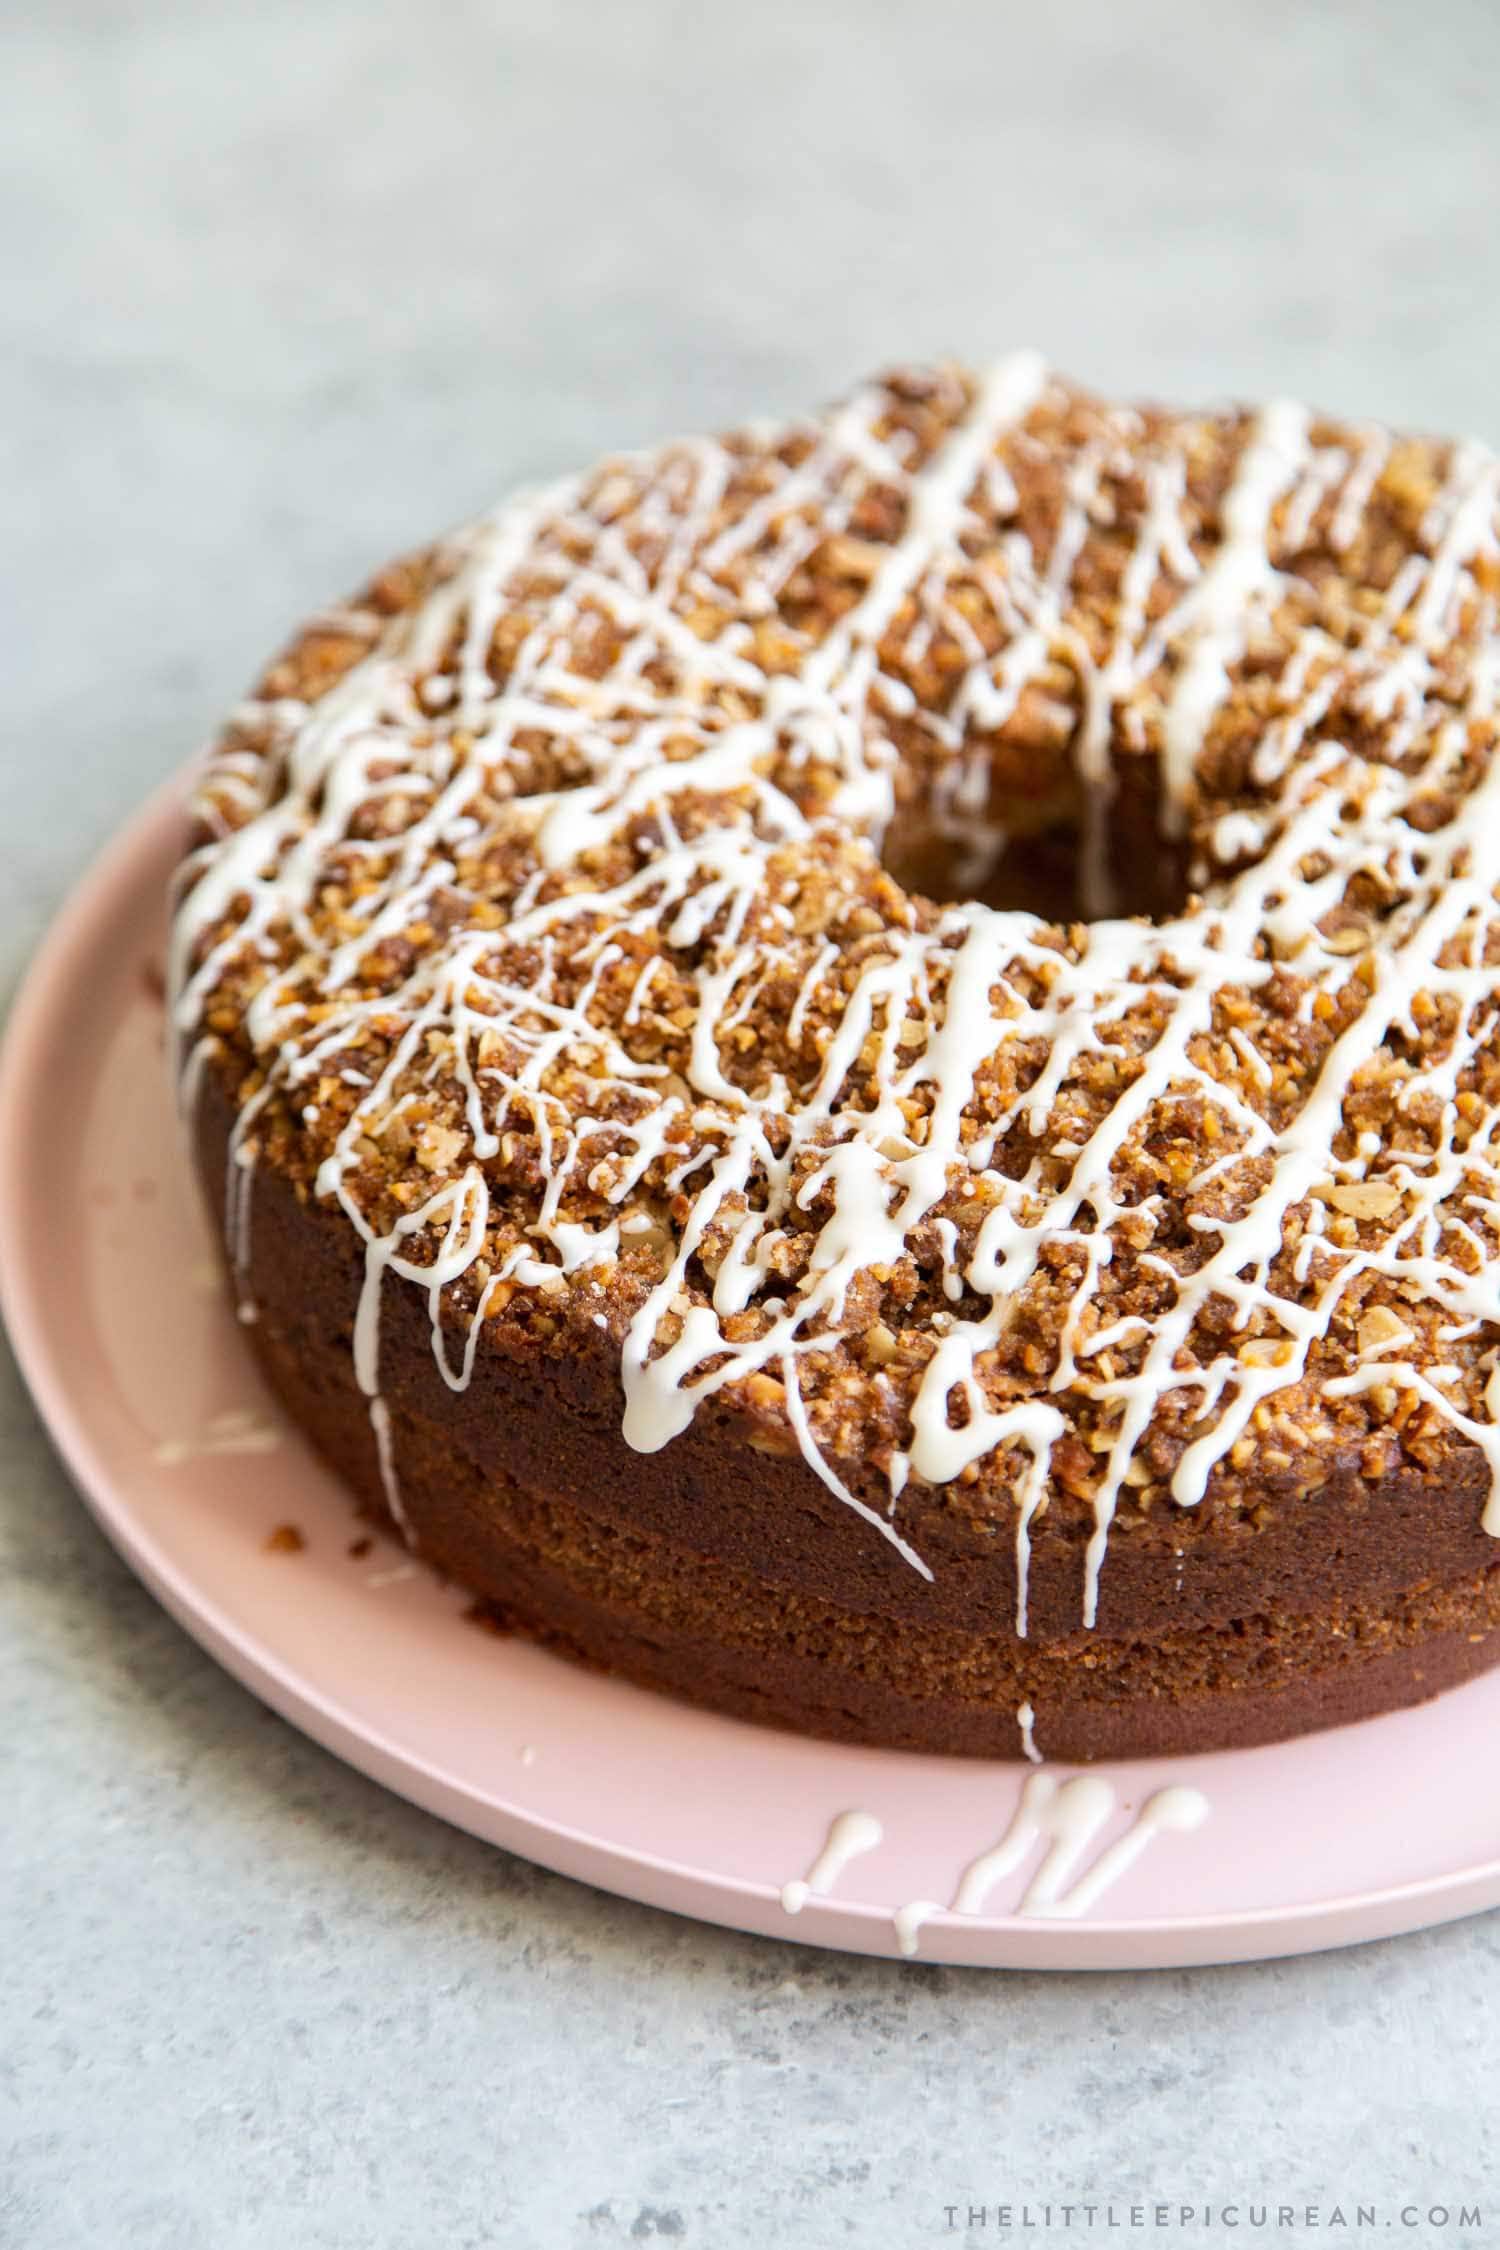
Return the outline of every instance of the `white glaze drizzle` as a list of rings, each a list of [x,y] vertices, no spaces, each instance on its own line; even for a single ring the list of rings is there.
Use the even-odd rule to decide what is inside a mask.
[[[962,1916],[982,1916],[996,1883],[1021,1869],[1042,1845],[1044,1856],[1014,1910],[1019,1916],[1065,1920],[1080,1919],[1126,1874],[1159,1835],[1193,1833],[1211,1816],[1209,1798],[1191,1785],[1172,1784],[1147,1798],[1123,1832],[1077,1872],[1117,1809],[1117,1790],[1102,1774],[1086,1773],[1065,1780],[1049,1769],[1031,1773],[1023,1784],[1016,1809],[1002,1838],[966,1867],[947,1912]],[[932,1899],[915,1899],[898,1908],[892,1917],[899,1953],[910,1959],[918,1953],[922,1928],[945,1909]]]
[[[261,1456],[277,1451],[285,1440],[282,1427],[255,1408],[224,1409],[208,1419],[201,1432],[190,1438],[165,1438],[155,1446],[153,1458],[162,1467],[178,1467],[196,1459],[237,1456]]]
[[[1275,598],[1276,584],[1268,553],[1272,504],[1291,486],[1305,457],[1308,414],[1299,404],[1282,400],[1268,408],[1257,422],[1224,505],[1221,542],[1212,560],[1181,601],[1174,619],[1159,630],[1164,641],[1178,635],[1179,667],[1166,707],[1163,734],[1168,816],[1180,826],[1198,755],[1214,714],[1230,691],[1228,658],[1242,648],[1256,621],[1256,610]]]
[[[904,1904],[895,1911],[892,1920],[899,1952],[905,1958],[915,1958],[919,1950],[921,1931],[933,1916],[942,1912],[941,1903],[927,1899],[917,1899]]]
[[[394,1585],[416,1582],[420,1575],[416,1565],[408,1563],[403,1563],[381,1569],[367,1575],[363,1583],[371,1590],[382,1591]]]
[[[805,1876],[787,1883],[781,1893],[781,1904],[788,1916],[800,1913],[811,1897],[821,1897],[831,1892],[843,1871],[854,1859],[876,1849],[883,1840],[883,1826],[875,1816],[857,1809],[841,1813],[831,1824],[825,1843]]]
[[[1210,1805],[1202,1792],[1181,1783],[1154,1793],[1141,1807],[1128,1828],[1074,1881],[1069,1880],[1116,1809],[1116,1790],[1101,1774],[1083,1774],[1061,1781],[1048,1769],[1027,1777],[1014,1816],[999,1842],[971,1863],[962,1876],[950,1910],[956,1914],[981,1915],[995,1882],[1022,1866],[1043,1840],[1047,1852],[1016,1908],[1019,1914],[1069,1920],[1083,1915],[1140,1856],[1158,1834],[1194,1831],[1209,1817]]]
[[[1032,916],[957,904],[931,930],[893,928],[848,995],[813,1088],[793,1102],[779,1079],[750,1100],[726,1074],[719,1039],[751,1002],[774,945],[751,929],[773,855],[811,843],[817,828],[766,771],[774,752],[833,776],[829,819],[877,843],[891,812],[893,752],[880,713],[912,709],[880,646],[906,604],[929,633],[977,516],[1013,506],[1000,446],[1047,391],[1040,362],[1021,354],[980,382],[966,414],[915,476],[881,429],[878,389],[810,426],[808,454],[726,529],[716,524],[732,456],[700,441],[617,467],[623,499],[661,536],[651,573],[621,536],[611,484],[576,480],[515,500],[456,541],[454,574],[416,612],[389,625],[341,614],[371,652],[315,704],[261,702],[243,714],[262,746],[220,751],[201,797],[219,834],[186,869],[169,974],[174,1018],[196,1073],[212,994],[249,957],[283,962],[251,998],[246,1027],[266,1076],[237,1123],[227,1215],[236,1272],[247,1273],[256,1112],[273,1090],[312,1082],[368,1019],[396,1015],[405,1027],[377,1079],[344,1070],[360,1097],[317,1185],[340,1204],[367,1249],[356,1349],[393,1517],[405,1521],[379,1371],[380,1286],[390,1272],[428,1290],[437,1363],[455,1389],[470,1379],[489,1295],[502,1278],[539,1291],[618,1252],[633,1187],[663,1150],[666,1121],[688,1109],[707,1156],[679,1182],[690,1209],[621,1346],[628,1442],[650,1452],[678,1435],[706,1396],[765,1370],[783,1382],[789,1426],[815,1473],[915,1570],[929,1572],[891,1517],[908,1479],[942,1486],[1000,1448],[1014,1457],[1019,1633],[1026,1633],[1029,1542],[1071,1396],[1107,1409],[1082,1602],[1089,1623],[1122,1486],[1164,1400],[1196,1394],[1198,1433],[1176,1464],[1171,1497],[1191,1508],[1262,1402],[1299,1383],[1351,1284],[1385,1276],[1438,1309],[1453,1337],[1486,1334],[1498,1318],[1489,1237],[1500,1220],[1500,1137],[1489,1115],[1459,1145],[1450,1120],[1458,1076],[1489,1038],[1495,974],[1483,965],[1500,867],[1500,758],[1461,764],[1496,712],[1497,648],[1476,562],[1495,557],[1496,463],[1478,447],[1459,447],[1429,531],[1360,640],[1340,646],[1314,617],[1300,629],[1254,769],[1263,802],[1219,821],[1211,850],[1250,865],[1207,875],[1204,902],[1156,925],[1103,919],[1066,950]],[[1206,556],[1184,536],[1182,458],[1170,441],[1145,461],[1148,497],[1110,651],[1097,659],[1069,618],[1070,580],[1102,464],[1080,457],[1046,568],[1009,526],[1006,581],[988,588],[1010,635],[995,658],[978,652],[931,736],[961,762],[969,732],[998,724],[1055,653],[1084,684],[1079,771],[1107,796],[1111,713],[1167,668],[1161,746],[1170,826],[1191,814],[1199,755],[1243,649],[1292,584],[1270,561],[1276,506],[1302,520],[1336,491],[1332,544],[1355,538],[1387,441],[1367,435],[1358,454],[1313,445],[1304,411],[1282,403],[1250,428]],[[988,1305],[935,1333],[882,1510],[851,1493],[819,1445],[797,1371],[838,1338],[847,1295],[861,1270],[894,1259],[966,1173],[992,1197],[967,1261],[945,1234],[943,1291]],[[1115,1166],[1156,1103],[1184,1091],[1218,1112],[1226,1155],[1263,1173],[1230,1216],[1196,1220],[1207,1256],[1194,1266],[1155,1259],[1169,1298],[1150,1325],[1089,1326],[1092,1287],[1136,1213],[1122,1197]],[[1322,929],[1359,874],[1392,897],[1363,999],[1296,1114],[1279,1126],[1198,1054],[1224,986],[1255,993],[1290,959],[1306,1005],[1348,992],[1350,960]],[[544,793],[513,782],[508,817],[534,833],[537,870],[502,931],[461,926],[392,994],[364,997],[356,973],[371,946],[416,922],[448,882],[478,788],[522,770],[527,729],[565,746],[586,778]],[[624,1025],[590,1016],[593,983],[565,1001],[505,968],[591,922],[595,981],[621,938],[651,932],[674,963],[706,939],[687,1093],[657,1093]],[[452,1040],[469,1107],[463,1166],[389,1234],[375,1231],[353,1191],[359,1139],[387,1122],[433,1031]],[[876,483],[902,488],[906,518],[853,607],[791,673],[768,676],[750,654],[750,622]],[[1330,1155],[1357,1074],[1421,1000],[1455,1012],[1447,1050],[1415,1069],[1402,1099],[1447,1104],[1450,1124],[1430,1142]],[[1018,1179],[990,1161],[1010,1123],[1041,1133],[1073,1067],[1149,996],[1167,1011],[1159,1036],[1055,1183],[1038,1160]],[[455,1368],[444,1296],[477,1265],[493,1214],[486,1172],[507,1113],[528,1115],[541,1137],[549,1181],[530,1240],[481,1291]],[[1064,1244],[1083,1261],[1050,1374],[1033,1397],[994,1403],[981,1373],[1044,1249]],[[601,1090],[639,1105],[610,1124],[622,1221],[591,1227],[563,1216],[567,1186],[602,1143],[549,1109],[547,1068],[579,1048],[597,1055]],[[1485,1528],[1500,1534],[1500,1360],[1484,1389],[1460,1398],[1441,1367],[1383,1355],[1325,1387],[1330,1398],[1387,1385],[1410,1391],[1485,1455],[1493,1481]],[[357,930],[332,949],[315,932],[311,905],[357,814],[387,798],[411,811]],[[1048,1061],[1015,1110],[973,1142],[962,1131],[980,1068],[1011,1037],[1040,1044]],[[611,890],[542,886],[649,811],[663,839],[647,865]],[[486,667],[492,634],[526,571],[552,588],[543,614],[498,691]],[[1400,1191],[1392,1223],[1341,1241],[1319,1225],[1317,1197],[1374,1181]],[[828,1201],[805,1280],[784,1296],[769,1258],[792,1199]],[[1391,730],[1385,764],[1315,737],[1339,682]],[[565,641],[585,601],[611,617],[624,645],[602,680],[568,671]],[[687,1290],[687,1267],[713,1222],[749,1203],[707,1303]],[[1458,701],[1434,686],[1461,605],[1481,610]],[[735,625],[703,640],[683,613],[747,568]],[[732,793],[741,810],[685,841],[672,809],[685,792]],[[1307,1205],[1294,1294],[1270,1278],[1291,1213]],[[875,1041],[875,1106],[842,1099],[848,1070]],[[486,1078],[474,1055],[498,1029],[524,1061]],[[902,1154],[903,1097],[929,1103],[925,1140]],[[1230,1339],[1206,1347],[1201,1318],[1212,1298],[1234,1308]],[[799,1013],[833,965],[821,941],[807,952]],[[1447,787],[1459,801],[1436,830],[1407,817]],[[1235,1339],[1252,1319],[1271,1323],[1270,1349],[1240,1356]],[[1269,1067],[1242,1032],[1235,1050],[1255,1089]],[[1177,598],[1150,622],[1146,596],[1165,576]],[[705,716],[712,698],[735,697],[750,717]],[[748,1337],[724,1325],[749,1306],[766,1314]]]
[[[250,1285],[254,1188],[258,1153],[253,1128],[267,1097],[265,1088],[258,1094],[251,1097],[237,1113],[228,1142],[225,1178],[225,1239],[235,1296],[236,1315],[243,1325],[253,1325],[259,1316]],[[195,1076],[199,1067],[195,1056],[188,1068]]]

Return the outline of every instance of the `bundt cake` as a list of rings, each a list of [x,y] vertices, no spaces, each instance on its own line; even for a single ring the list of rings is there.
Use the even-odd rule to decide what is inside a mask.
[[[198,779],[175,903],[171,991],[186,1117],[251,1346],[288,1412],[371,1510],[496,1620],[655,1688],[810,1732],[933,1751],[1085,1758],[1246,1745],[1393,1708],[1454,1684],[1500,1657],[1500,548],[1494,456],[1302,410],[1189,414],[1101,402],[1021,354],[980,376],[952,366],[880,377],[826,415],[622,457],[509,502],[310,623],[229,721]]]

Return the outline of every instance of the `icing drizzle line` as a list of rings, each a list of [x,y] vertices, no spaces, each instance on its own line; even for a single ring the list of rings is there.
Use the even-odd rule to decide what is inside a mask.
[[[1203,1825],[1211,1813],[1208,1799],[1192,1785],[1174,1784],[1152,1794],[1141,1806],[1126,1829],[1080,1873],[1076,1871],[1116,1808],[1116,1790],[1101,1774],[1081,1774],[1062,1781],[1049,1770],[1032,1773],[1023,1785],[1016,1811],[1002,1839],[966,1868],[948,1911],[956,1915],[981,1916],[996,1883],[1022,1866],[1041,1842],[1047,1848],[1015,1911],[1021,1916],[1080,1920],[1144,1853],[1157,1835],[1190,1833]],[[898,1909],[894,1918],[899,1950],[909,1958],[917,1952],[921,1927],[943,1908],[931,1900],[915,1900]]]
[[[1080,1872],[1080,1866],[1116,1811],[1117,1791],[1103,1774],[1085,1773],[1062,1779],[1049,1768],[1029,1774],[1020,1790],[1015,1810],[1002,1838],[965,1867],[947,1912],[962,1916],[982,1916],[996,1884],[1023,1866],[1042,1845],[1042,1858],[1014,1911],[1024,1917],[1080,1920],[1161,1835],[1192,1833],[1210,1818],[1210,1800],[1195,1787],[1176,1783],[1153,1793],[1141,1805],[1126,1828]],[[851,1862],[884,1842],[882,1822],[868,1812],[853,1810],[838,1814],[806,1876],[784,1885],[780,1900],[787,1915],[798,1915],[812,1898],[828,1897]],[[913,1899],[894,1911],[892,1919],[899,1950],[908,1959],[918,1952],[922,1927],[944,1908],[932,1899]]]
[[[853,1859],[877,1848],[883,1840],[883,1826],[873,1815],[853,1809],[840,1814],[832,1823],[825,1843],[805,1877],[788,1883],[781,1892],[782,1909],[789,1915],[799,1914],[810,1898],[826,1896]]]

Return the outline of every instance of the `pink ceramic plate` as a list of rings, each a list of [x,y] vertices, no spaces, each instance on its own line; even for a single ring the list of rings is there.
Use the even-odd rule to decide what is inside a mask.
[[[0,1282],[12,1341],[58,1445],[108,1535],[165,1605],[225,1666],[307,1733],[400,1793],[483,1837],[609,1890],[732,1926],[857,1950],[976,1965],[1054,1967],[1181,1965],[1296,1952],[1396,1933],[1500,1903],[1500,1794],[1487,1781],[1500,1720],[1500,1673],[1412,1712],[1260,1753],[1113,1767],[1060,1797],[1056,1770],[868,1752],[803,1740],[693,1711],[472,1628],[461,1600],[385,1542],[355,1556],[359,1527],[343,1494],[270,1407],[227,1308],[177,1136],[150,973],[160,950],[162,893],[180,830],[174,789],[150,806],[82,887],[44,947],[14,1013],[0,1073]],[[1076,1830],[1074,1858],[1017,1834],[979,1913],[951,1911],[964,1870],[1008,1831],[1030,1777],[1029,1807]],[[300,1552],[267,1544],[287,1524],[304,1536]],[[1182,1793],[1141,1815],[1168,1784]]]

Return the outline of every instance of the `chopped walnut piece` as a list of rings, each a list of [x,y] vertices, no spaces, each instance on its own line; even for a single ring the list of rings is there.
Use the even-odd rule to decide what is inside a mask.
[[[1289,1337],[1251,1339],[1240,1345],[1237,1356],[1242,1364],[1253,1367],[1274,1367],[1288,1365],[1295,1356],[1295,1345]]]
[[[1392,1183],[1378,1180],[1326,1185],[1318,1190],[1321,1199],[1345,1215],[1356,1219],[1388,1217],[1398,1209],[1402,1201],[1402,1191]]]
[[[887,1365],[896,1357],[897,1349],[896,1339],[889,1328],[882,1322],[876,1322],[865,1334],[862,1340],[862,1355],[868,1365],[878,1367]]]
[[[417,1158],[424,1170],[435,1173],[449,1173],[456,1169],[466,1145],[465,1135],[453,1128],[429,1123],[422,1129],[416,1140]]]
[[[1366,1356],[1412,1342],[1414,1332],[1393,1310],[1380,1304],[1364,1308],[1360,1316],[1357,1332],[1360,1354]]]

